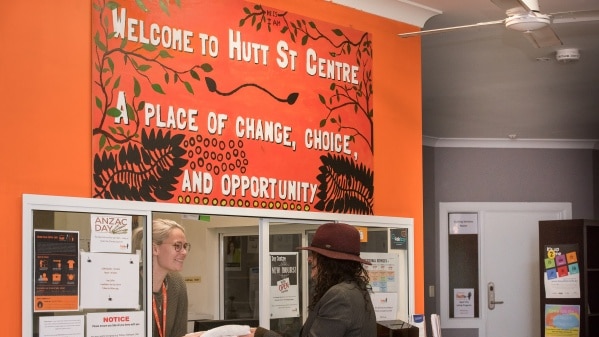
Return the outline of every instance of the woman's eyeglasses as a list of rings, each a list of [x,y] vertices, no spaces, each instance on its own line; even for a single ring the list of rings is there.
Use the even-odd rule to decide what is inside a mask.
[[[173,248],[174,247],[176,252],[179,252],[184,248],[188,253],[191,249],[191,245],[192,244],[188,243],[177,242],[173,244]]]

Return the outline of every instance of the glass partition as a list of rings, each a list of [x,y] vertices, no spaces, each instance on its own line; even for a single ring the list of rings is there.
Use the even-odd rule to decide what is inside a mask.
[[[258,304],[259,300],[258,295],[257,282],[259,270],[259,264],[257,243],[258,235],[245,235],[243,236],[223,236],[223,263],[222,267],[224,271],[223,283],[224,320],[253,320],[254,326],[257,325],[258,315]]]
[[[93,212],[82,212],[39,210],[31,210],[32,230],[30,249],[25,255],[30,256],[29,274],[32,276],[23,280],[23,287],[30,290],[30,296],[23,305],[30,313],[23,318],[31,317],[32,336],[85,335],[86,321],[88,325],[97,324],[97,331],[104,329],[108,331],[115,329],[117,324],[138,324],[143,328],[147,319],[144,314],[146,306],[144,276],[146,272],[142,260],[143,252],[132,246],[132,231],[139,227],[143,232],[148,220],[142,215]],[[107,316],[114,327],[105,327]]]
[[[259,235],[223,235],[222,240],[223,248],[223,283],[224,321],[229,324],[241,323],[253,326],[259,325],[259,308],[260,304],[259,287]],[[302,289],[301,278],[303,266],[300,262],[298,251],[294,249],[301,245],[302,235],[298,234],[271,234],[269,239],[271,264],[270,270],[273,275],[271,279],[271,287],[281,288],[281,292],[290,295],[278,298],[277,312],[271,312],[270,327],[283,336],[297,336],[302,324],[302,317],[299,309],[302,305]]]
[[[187,332],[202,331],[225,324],[245,324],[269,328],[287,336],[297,336],[306,316],[310,296],[307,254],[296,247],[309,245],[313,234],[321,223],[336,221],[349,223],[359,228],[363,237],[361,248],[364,258],[372,259],[377,269],[371,271],[371,282],[376,296],[391,296],[386,305],[376,305],[377,317],[407,320],[413,309],[413,252],[409,245],[413,238],[409,230],[413,224],[411,219],[301,212],[304,219],[285,218],[281,216],[301,213],[266,210],[253,210],[192,205],[170,205],[109,200],[27,195],[23,202],[23,316],[22,329],[24,337],[57,334],[91,336],[106,331],[123,331],[131,328],[142,336],[152,336],[151,272],[151,252],[144,248],[151,244],[151,235],[143,235],[142,245],[134,247],[132,233],[137,227],[147,234],[147,226],[153,219],[164,218],[174,220],[185,227],[186,238],[193,248],[187,254],[181,274],[186,284],[188,299]]]

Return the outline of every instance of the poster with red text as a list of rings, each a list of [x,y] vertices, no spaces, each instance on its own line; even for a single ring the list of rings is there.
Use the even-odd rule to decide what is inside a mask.
[[[373,126],[372,39],[370,34],[253,3],[235,0],[218,1],[190,0],[171,1],[129,0],[116,1],[94,0],[92,14],[92,196],[96,198],[269,209],[367,214],[373,214]]]

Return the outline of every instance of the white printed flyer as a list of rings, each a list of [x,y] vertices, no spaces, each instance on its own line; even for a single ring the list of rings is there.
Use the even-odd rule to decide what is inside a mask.
[[[93,253],[81,252],[81,308],[113,309],[117,308],[124,309],[137,309],[139,306],[139,281],[140,276],[139,265],[139,255],[133,254]]]
[[[145,336],[144,321],[144,311],[125,311],[123,312],[110,312],[88,313],[87,316],[87,337],[104,337],[108,336],[115,337],[141,337]]]
[[[93,252],[132,253],[132,217],[130,216],[98,214],[92,214],[90,218],[91,231],[90,240],[90,251]]]

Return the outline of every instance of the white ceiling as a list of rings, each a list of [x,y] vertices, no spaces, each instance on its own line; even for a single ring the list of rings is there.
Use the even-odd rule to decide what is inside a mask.
[[[512,135],[517,139],[560,140],[599,140],[599,21],[553,24],[553,28],[562,41],[564,46],[535,48],[521,33],[506,29],[503,25],[487,26],[415,37],[422,39],[423,111],[423,136],[438,139],[507,139]],[[432,9],[430,19],[424,18],[424,30],[471,24],[504,19],[506,13],[488,0],[418,0],[414,2],[405,0],[334,0],[332,1],[419,26],[419,17],[410,22],[405,17],[405,4],[416,4],[426,9]],[[545,14],[583,10],[599,10],[599,0],[539,0],[540,11]],[[579,48],[581,56],[578,62],[564,64],[555,61],[555,51],[560,48]]]

